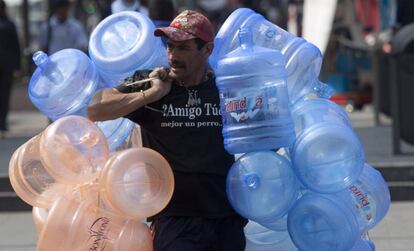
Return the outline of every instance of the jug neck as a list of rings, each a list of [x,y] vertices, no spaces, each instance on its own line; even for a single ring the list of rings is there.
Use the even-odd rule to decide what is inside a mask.
[[[34,54],[32,58],[37,67],[39,68],[43,75],[49,79],[52,83],[57,84],[61,83],[64,80],[63,75],[57,66],[55,62],[51,61],[48,55],[42,51],[39,51]]]

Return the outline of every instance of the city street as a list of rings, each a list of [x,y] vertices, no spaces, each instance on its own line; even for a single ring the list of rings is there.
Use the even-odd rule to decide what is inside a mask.
[[[390,121],[386,118],[381,118],[382,126],[374,126],[374,117],[372,107],[368,106],[361,111],[357,111],[350,114],[354,127],[364,146],[368,163],[378,168],[384,173],[391,174],[385,178],[390,182],[390,187],[395,186],[392,191],[396,194],[390,210],[385,219],[369,233],[378,251],[409,251],[414,249],[414,201],[412,190],[413,186],[410,178],[414,169],[414,155],[392,156],[391,151],[391,132]],[[31,106],[26,93],[24,84],[14,86],[12,101],[12,110],[9,118],[10,130],[5,139],[0,139],[0,176],[3,177],[3,183],[7,179],[8,161],[16,148],[41,131],[48,125],[48,120]],[[10,194],[2,190],[3,194],[0,198],[0,205],[3,210],[0,214],[0,251],[34,251],[38,237],[32,220],[31,211],[6,211],[7,206],[4,197]],[[406,181],[397,180],[398,175],[392,170],[403,170],[401,176],[405,176]],[[406,151],[412,151],[410,147],[406,146]]]

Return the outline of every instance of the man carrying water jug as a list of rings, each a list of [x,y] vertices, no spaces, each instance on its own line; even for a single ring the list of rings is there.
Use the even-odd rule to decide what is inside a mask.
[[[141,126],[144,146],[154,149],[165,157],[173,169],[175,180],[175,190],[171,201],[163,211],[151,218],[154,237],[154,251],[193,251],[205,250],[228,251],[244,251],[245,241],[243,229],[247,221],[236,213],[229,204],[226,194],[226,175],[234,160],[233,156],[226,152],[223,145],[222,130],[222,123],[219,106],[219,94],[215,84],[214,73],[208,68],[208,58],[213,49],[214,32],[212,25],[206,17],[195,11],[184,11],[173,20],[170,26],[156,29],[154,35],[167,38],[167,50],[170,69],[157,68],[148,74],[138,71],[116,88],[103,90],[97,93],[91,102],[88,111],[90,120],[99,121],[127,117]],[[152,79],[148,86],[130,84],[136,81],[148,77]]]

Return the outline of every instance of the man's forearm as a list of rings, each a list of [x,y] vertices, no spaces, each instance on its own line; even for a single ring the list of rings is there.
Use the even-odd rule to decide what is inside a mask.
[[[148,104],[156,101],[161,98],[156,89],[155,88],[151,88],[142,92],[122,93],[115,89],[105,89],[100,91],[96,93],[89,105],[88,110],[88,116],[90,120],[95,121],[102,121],[115,119],[120,117],[125,116],[142,107]]]

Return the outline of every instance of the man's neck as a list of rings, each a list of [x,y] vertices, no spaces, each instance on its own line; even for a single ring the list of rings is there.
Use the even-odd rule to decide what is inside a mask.
[[[182,80],[177,80],[178,84],[185,87],[194,86],[198,85],[203,82],[204,82],[204,78],[206,77],[207,70],[207,66],[204,66],[197,71],[192,74],[188,77]]]

